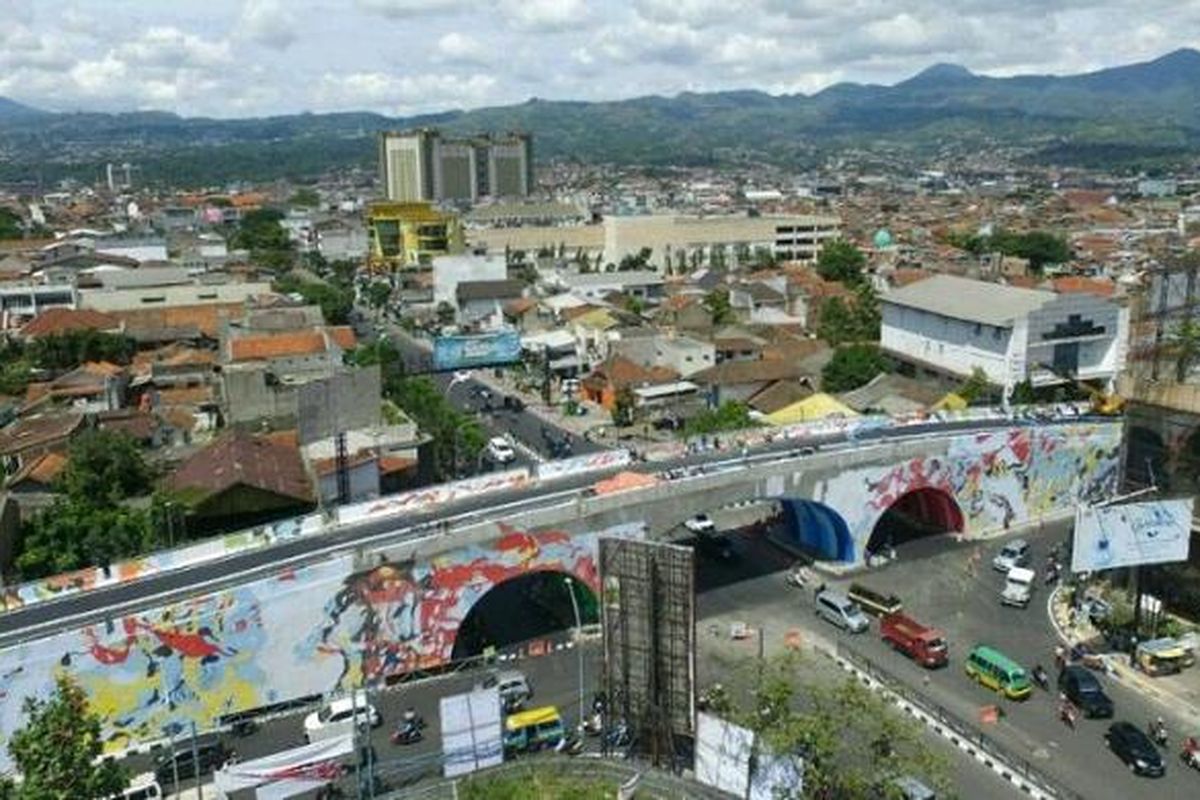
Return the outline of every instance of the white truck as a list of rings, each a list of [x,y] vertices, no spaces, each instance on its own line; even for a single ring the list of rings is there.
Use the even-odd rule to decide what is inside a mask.
[[[1018,607],[1027,607],[1034,589],[1035,571],[1022,567],[1013,567],[1007,571],[1005,586],[1001,594],[1001,604]]]

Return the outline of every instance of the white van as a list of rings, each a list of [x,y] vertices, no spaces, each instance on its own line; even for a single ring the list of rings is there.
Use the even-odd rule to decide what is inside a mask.
[[[1001,594],[1001,604],[1017,607],[1027,607],[1034,589],[1035,572],[1030,569],[1015,566],[1008,570],[1006,577],[1006,582]]]
[[[838,627],[853,633],[860,633],[866,631],[869,627],[869,621],[858,605],[843,594],[830,590],[824,590],[817,594],[815,605],[815,612],[822,618]]]
[[[114,796],[113,800],[160,800],[163,796],[162,790],[153,772],[147,772],[135,776],[131,779],[129,787],[118,796]]]

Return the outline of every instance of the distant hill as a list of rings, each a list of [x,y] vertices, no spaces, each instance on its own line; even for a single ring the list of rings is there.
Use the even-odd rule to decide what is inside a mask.
[[[0,119],[19,117],[26,117],[39,115],[44,113],[44,112],[22,104],[4,97],[0,97]]]
[[[0,180],[73,176],[93,181],[105,160],[136,160],[145,178],[185,185],[314,175],[330,167],[373,166],[376,131],[429,124],[457,132],[520,129],[533,132],[537,155],[593,162],[695,165],[758,161],[803,168],[847,147],[887,154],[906,153],[952,159],[964,153],[1000,149],[1031,161],[1133,168],[1194,159],[1200,151],[1200,52],[1184,48],[1151,61],[1071,76],[1029,75],[1001,78],[976,75],[960,65],[938,64],[892,86],[841,83],[810,96],[738,91],[641,97],[611,102],[529,100],[525,103],[397,119],[369,113],[305,114],[238,120],[189,119],[162,112],[48,114],[0,100],[0,144],[19,157],[0,164]]]

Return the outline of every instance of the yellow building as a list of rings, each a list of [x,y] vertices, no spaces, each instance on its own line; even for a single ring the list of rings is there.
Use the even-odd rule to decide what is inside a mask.
[[[455,214],[437,209],[431,203],[415,202],[380,202],[369,205],[367,223],[369,239],[368,267],[373,271],[415,270],[429,267],[434,256],[465,252],[465,243],[461,219]]]

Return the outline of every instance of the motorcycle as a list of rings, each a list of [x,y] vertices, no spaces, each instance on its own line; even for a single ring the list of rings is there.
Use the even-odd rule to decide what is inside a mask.
[[[808,567],[801,565],[795,565],[788,573],[786,577],[786,581],[788,585],[798,588],[804,588],[811,582],[812,576],[811,572]]]
[[[575,733],[568,733],[561,738],[554,748],[556,752],[572,756],[582,753],[584,748],[584,743],[582,737]]]
[[[1193,736],[1190,736],[1185,738],[1180,756],[1184,764],[1189,767],[1200,770],[1200,740]]]
[[[632,738],[627,723],[622,720],[605,734],[605,743],[608,748],[617,749],[627,747],[631,742]]]
[[[418,743],[423,740],[423,735],[420,726],[414,723],[402,723],[390,736],[390,741],[395,745],[409,745]]]
[[[1040,664],[1034,667],[1031,674],[1033,680],[1039,688],[1045,691],[1050,691],[1050,686],[1049,677]]]
[[[1160,719],[1153,721],[1148,725],[1147,732],[1149,736],[1158,747],[1166,747],[1169,740],[1169,735],[1165,723]]]
[[[425,728],[427,724],[422,715],[413,708],[409,708],[404,713],[402,721],[405,725],[412,725],[419,729]]]
[[[586,717],[581,727],[584,734],[591,736],[596,736],[601,734],[603,730],[603,718],[601,713],[597,711],[593,711],[593,713]]]

